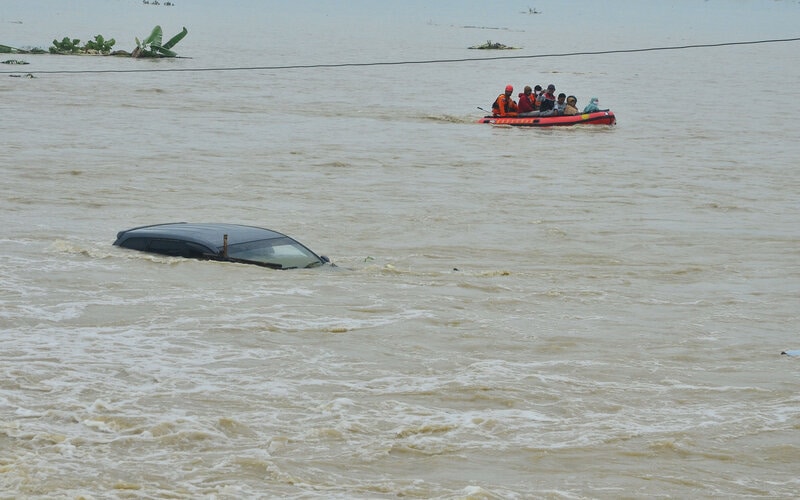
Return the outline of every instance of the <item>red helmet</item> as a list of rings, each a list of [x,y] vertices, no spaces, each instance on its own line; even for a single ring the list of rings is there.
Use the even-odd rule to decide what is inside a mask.
[[[509,84],[505,87],[505,91],[511,93],[509,92],[513,92],[513,86]]]

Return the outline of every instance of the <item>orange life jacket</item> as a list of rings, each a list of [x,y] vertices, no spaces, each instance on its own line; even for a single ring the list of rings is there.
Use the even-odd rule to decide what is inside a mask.
[[[517,116],[518,107],[516,103],[509,97],[507,97],[505,93],[498,95],[492,106],[494,116]]]

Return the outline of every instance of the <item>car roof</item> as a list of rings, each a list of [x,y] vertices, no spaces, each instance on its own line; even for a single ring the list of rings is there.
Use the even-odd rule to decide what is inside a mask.
[[[237,243],[285,237],[286,235],[269,229],[245,225],[222,223],[194,223],[178,222],[136,227],[118,233],[115,245],[119,245],[126,240],[133,237],[143,237],[152,238],[175,239],[201,244],[211,248],[222,248],[224,235],[228,234],[228,245]]]

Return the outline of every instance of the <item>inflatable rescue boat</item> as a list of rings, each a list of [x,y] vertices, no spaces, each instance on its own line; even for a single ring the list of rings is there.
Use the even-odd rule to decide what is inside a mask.
[[[540,116],[503,117],[493,116],[486,116],[478,120],[478,123],[509,126],[534,127],[563,126],[568,126],[584,124],[593,125],[612,125],[616,124],[616,119],[614,113],[609,110],[600,110],[595,112],[572,115]]]

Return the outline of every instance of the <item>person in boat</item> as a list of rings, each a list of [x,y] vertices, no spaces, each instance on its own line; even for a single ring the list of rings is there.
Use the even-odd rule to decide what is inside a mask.
[[[518,113],[518,117],[533,117],[540,116],[539,112],[536,108],[536,97],[532,92],[530,86],[526,86],[524,93],[519,94]]]
[[[530,86],[524,86],[524,92],[519,94],[518,107],[518,111],[520,115],[534,111],[535,100],[535,96],[532,94],[532,90]]]
[[[537,84],[534,88],[533,92],[534,98],[534,110],[539,110],[540,105],[541,101],[542,89],[543,91],[542,86]]]
[[[571,95],[566,98],[566,103],[564,109],[563,114],[567,116],[571,116],[579,114],[579,111],[577,107],[577,98]]]
[[[583,111],[585,113],[589,113],[599,111],[599,101],[597,97],[592,97],[590,100],[589,104],[586,105]]]
[[[553,84],[549,84],[546,91],[542,93],[540,102],[539,111],[543,113],[547,112],[551,113],[555,106],[556,98],[554,94],[556,88]]]
[[[503,117],[514,117],[518,115],[518,107],[515,101],[510,97],[513,92],[513,86],[509,84],[505,87],[505,92],[497,97],[492,106],[493,115]]]
[[[554,106],[554,115],[564,115],[564,110],[566,106],[566,94],[560,93],[557,98],[557,100]]]

